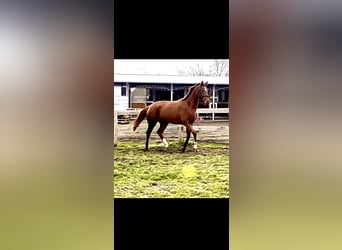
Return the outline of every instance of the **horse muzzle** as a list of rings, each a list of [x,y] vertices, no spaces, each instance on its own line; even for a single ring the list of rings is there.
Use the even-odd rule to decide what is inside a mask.
[[[210,102],[210,98],[208,97],[204,97],[202,101],[205,106],[208,106]]]

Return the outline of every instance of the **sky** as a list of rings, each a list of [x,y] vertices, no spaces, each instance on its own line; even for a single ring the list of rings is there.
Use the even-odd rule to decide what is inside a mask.
[[[152,59],[146,60],[122,60],[114,59],[114,73],[117,74],[159,74],[174,75],[178,75],[177,68],[181,68],[187,66],[195,66],[198,64],[203,65],[204,68],[206,68],[216,60],[176,60],[150,60]]]

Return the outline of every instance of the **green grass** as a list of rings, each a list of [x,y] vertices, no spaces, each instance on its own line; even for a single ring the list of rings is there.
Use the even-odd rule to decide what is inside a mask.
[[[165,152],[162,143],[158,144],[151,141],[148,153],[144,151],[144,142],[119,142],[114,149],[114,198],[229,198],[229,146],[226,144],[218,144],[199,142],[197,152],[192,152],[192,143],[189,144],[185,153],[181,153],[182,146],[183,142],[177,141],[169,141],[169,148]],[[193,175],[188,175],[183,171],[189,168],[194,169]]]

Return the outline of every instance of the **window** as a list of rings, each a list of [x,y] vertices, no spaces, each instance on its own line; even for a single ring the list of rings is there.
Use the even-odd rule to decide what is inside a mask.
[[[121,96],[127,96],[127,88],[125,87],[121,87]]]

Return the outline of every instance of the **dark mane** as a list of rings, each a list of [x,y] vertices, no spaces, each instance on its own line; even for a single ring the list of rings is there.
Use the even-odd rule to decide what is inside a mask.
[[[187,89],[189,89],[188,93],[180,100],[185,100],[189,98],[189,97],[193,91],[200,83],[196,83],[198,84],[192,86]]]

